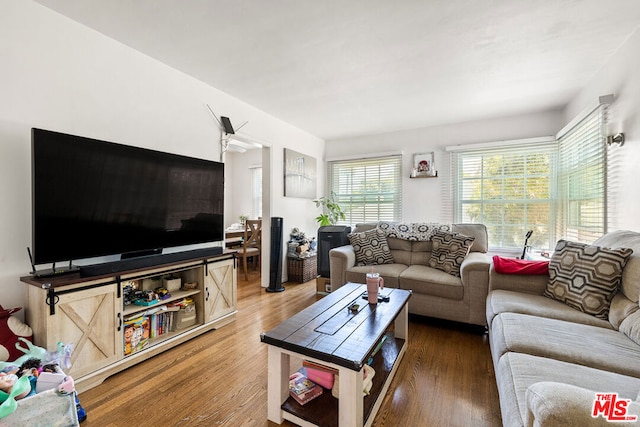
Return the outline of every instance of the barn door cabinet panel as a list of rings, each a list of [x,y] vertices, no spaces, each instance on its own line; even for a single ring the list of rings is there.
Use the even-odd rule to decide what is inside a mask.
[[[237,275],[235,271],[235,260],[229,258],[229,260],[207,265],[205,279],[204,309],[205,315],[205,322],[213,322],[227,315],[236,311],[236,305]]]
[[[183,261],[145,269],[120,272],[116,275],[85,278],[75,274],[46,278],[28,276],[20,279],[26,284],[26,296],[25,319],[34,331],[34,344],[53,351],[59,342],[72,345],[71,366],[67,373],[73,377],[78,391],[84,391],[99,384],[109,376],[170,348],[187,342],[190,338],[232,322],[236,313],[236,266],[233,251],[228,251],[219,256]],[[163,287],[168,284],[173,285],[169,294],[141,305],[131,303],[130,293],[132,288],[143,291]]]
[[[27,305],[25,313],[27,324],[33,325],[35,345],[54,351],[59,341],[73,346],[71,357],[72,366],[67,373],[75,378],[79,378],[104,366],[116,362],[120,356],[120,346],[113,328],[117,323],[118,302],[116,284],[109,284],[76,291],[73,286],[62,287],[49,297],[48,291],[31,286],[27,286]]]

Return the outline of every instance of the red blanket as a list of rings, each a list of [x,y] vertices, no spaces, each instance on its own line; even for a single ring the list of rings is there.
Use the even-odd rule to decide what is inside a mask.
[[[541,275],[548,274],[548,267],[549,261],[542,261],[524,260],[512,258],[505,258],[495,255],[493,258],[494,268],[496,272],[504,274],[535,275]]]

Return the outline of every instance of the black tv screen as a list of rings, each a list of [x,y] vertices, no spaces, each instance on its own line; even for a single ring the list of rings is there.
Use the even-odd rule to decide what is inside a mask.
[[[222,163],[124,145],[56,132],[33,128],[32,135],[33,264],[69,261],[109,255],[134,253],[180,246],[223,241],[224,167]]]

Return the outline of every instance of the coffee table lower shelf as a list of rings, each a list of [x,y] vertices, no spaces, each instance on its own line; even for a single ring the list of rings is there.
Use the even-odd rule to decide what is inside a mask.
[[[371,425],[373,418],[380,406],[405,350],[405,339],[395,338],[393,331],[386,332],[387,338],[371,365],[375,372],[371,389],[369,395],[363,397],[363,405],[364,425]],[[332,396],[331,390],[325,389],[322,395],[305,404],[301,405],[290,396],[280,407],[284,411],[283,418],[301,425],[306,425],[301,420],[313,425],[331,427],[338,427],[339,423],[338,411],[339,401]]]

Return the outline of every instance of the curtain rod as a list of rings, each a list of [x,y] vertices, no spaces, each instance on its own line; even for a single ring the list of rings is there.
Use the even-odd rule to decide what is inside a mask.
[[[451,146],[445,147],[446,152],[467,151],[479,149],[495,148],[500,147],[523,145],[527,144],[542,143],[552,142],[556,139],[552,136],[541,136],[543,137],[526,138],[522,139],[497,141],[480,143]]]
[[[340,156],[328,158],[325,161],[329,162],[334,161],[338,161],[355,160],[375,158],[382,157],[403,155],[403,151],[390,151],[388,152],[371,153],[366,155],[358,154]]]

